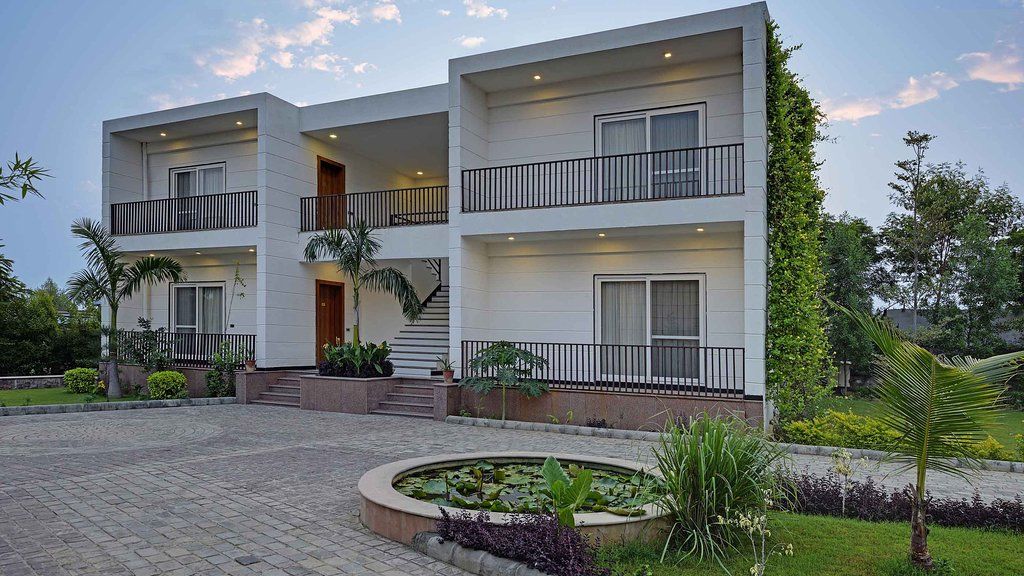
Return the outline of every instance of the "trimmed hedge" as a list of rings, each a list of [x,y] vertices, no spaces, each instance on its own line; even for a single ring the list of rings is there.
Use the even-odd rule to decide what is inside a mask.
[[[177,399],[183,399],[188,397],[187,384],[186,378],[182,373],[174,371],[158,371],[150,375],[147,379],[149,397],[156,400]]]
[[[63,381],[67,392],[75,394],[84,394],[93,393],[96,388],[99,378],[99,373],[98,369],[81,367],[68,370],[63,374]]]

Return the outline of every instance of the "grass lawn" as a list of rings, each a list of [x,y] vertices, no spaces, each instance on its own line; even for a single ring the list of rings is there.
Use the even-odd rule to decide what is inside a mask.
[[[74,394],[67,392],[64,387],[54,388],[35,389],[25,390],[0,390],[0,405],[12,407],[17,406],[65,404],[86,403],[88,398],[92,397],[94,402],[105,402],[109,400],[102,396],[93,396],[89,394]],[[126,396],[119,399],[109,401],[117,401],[138,400],[138,396]]]
[[[1015,444],[1014,435],[1019,434],[1024,434],[1024,412],[1013,410],[1008,408],[1002,410],[995,426],[987,432],[1005,446],[1012,449]],[[877,416],[881,408],[880,403],[876,400],[848,398],[835,398],[829,402],[829,407],[844,412],[850,410],[856,414],[866,416]]]
[[[787,576],[820,575],[841,576],[886,576],[908,553],[910,529],[909,524],[873,523],[856,520],[780,513],[774,516],[773,535],[778,541],[793,544],[795,554],[791,557],[774,557],[769,561],[767,573]],[[1024,536],[1007,532],[985,531],[956,528],[930,527],[929,544],[933,557],[951,561],[957,575],[985,576],[1024,574],[1024,557],[1021,553]],[[688,560],[666,559],[666,564],[658,564],[660,551],[635,545],[604,547],[600,556],[607,566],[629,575],[647,562],[656,576],[702,576],[723,575],[722,571],[713,561],[700,565]],[[725,563],[734,575],[746,576],[753,561],[746,557],[735,556]]]

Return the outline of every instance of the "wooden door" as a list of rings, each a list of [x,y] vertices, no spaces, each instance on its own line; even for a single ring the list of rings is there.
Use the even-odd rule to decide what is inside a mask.
[[[318,156],[317,189],[317,217],[319,229],[344,228],[346,221],[346,214],[347,208],[345,195],[345,166],[339,163],[323,157]]]
[[[344,283],[321,280],[316,280],[316,357],[318,362],[323,361],[323,344],[329,342],[333,344],[339,339],[344,340]]]

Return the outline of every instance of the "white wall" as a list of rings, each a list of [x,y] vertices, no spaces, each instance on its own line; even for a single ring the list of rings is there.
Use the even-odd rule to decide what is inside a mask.
[[[226,192],[235,192],[255,190],[257,186],[256,165],[257,143],[255,129],[234,131],[192,138],[148,143],[147,150],[148,199],[169,198],[169,169],[204,164],[224,162],[226,169]]]

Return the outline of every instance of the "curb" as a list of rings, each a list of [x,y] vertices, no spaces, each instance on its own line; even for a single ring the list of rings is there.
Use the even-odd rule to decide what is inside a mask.
[[[544,576],[547,574],[519,562],[496,556],[488,552],[463,547],[454,542],[443,540],[437,533],[427,532],[420,532],[414,536],[411,547],[420,552],[437,560],[457,567],[473,574],[492,576]]]
[[[201,406],[231,404],[237,403],[235,397],[224,397],[222,398],[204,398],[161,400],[142,400],[118,402],[106,402],[28,406],[18,406],[0,407],[0,416],[9,416],[71,413],[105,411],[192,406]]]
[[[660,432],[587,427],[583,426],[514,421],[507,421],[458,416],[447,416],[444,421],[449,424],[504,429],[547,432],[627,440],[637,440],[657,442],[661,436]],[[828,446],[814,446],[784,443],[775,443],[781,449],[791,454],[829,456],[840,448]],[[1024,473],[1024,462],[1019,462],[996,460],[977,460],[981,469],[991,471],[1014,473]],[[887,459],[887,453],[877,450],[845,448],[856,459],[864,458],[880,461]],[[967,468],[970,463],[962,459],[957,459],[954,464],[958,467]]]

